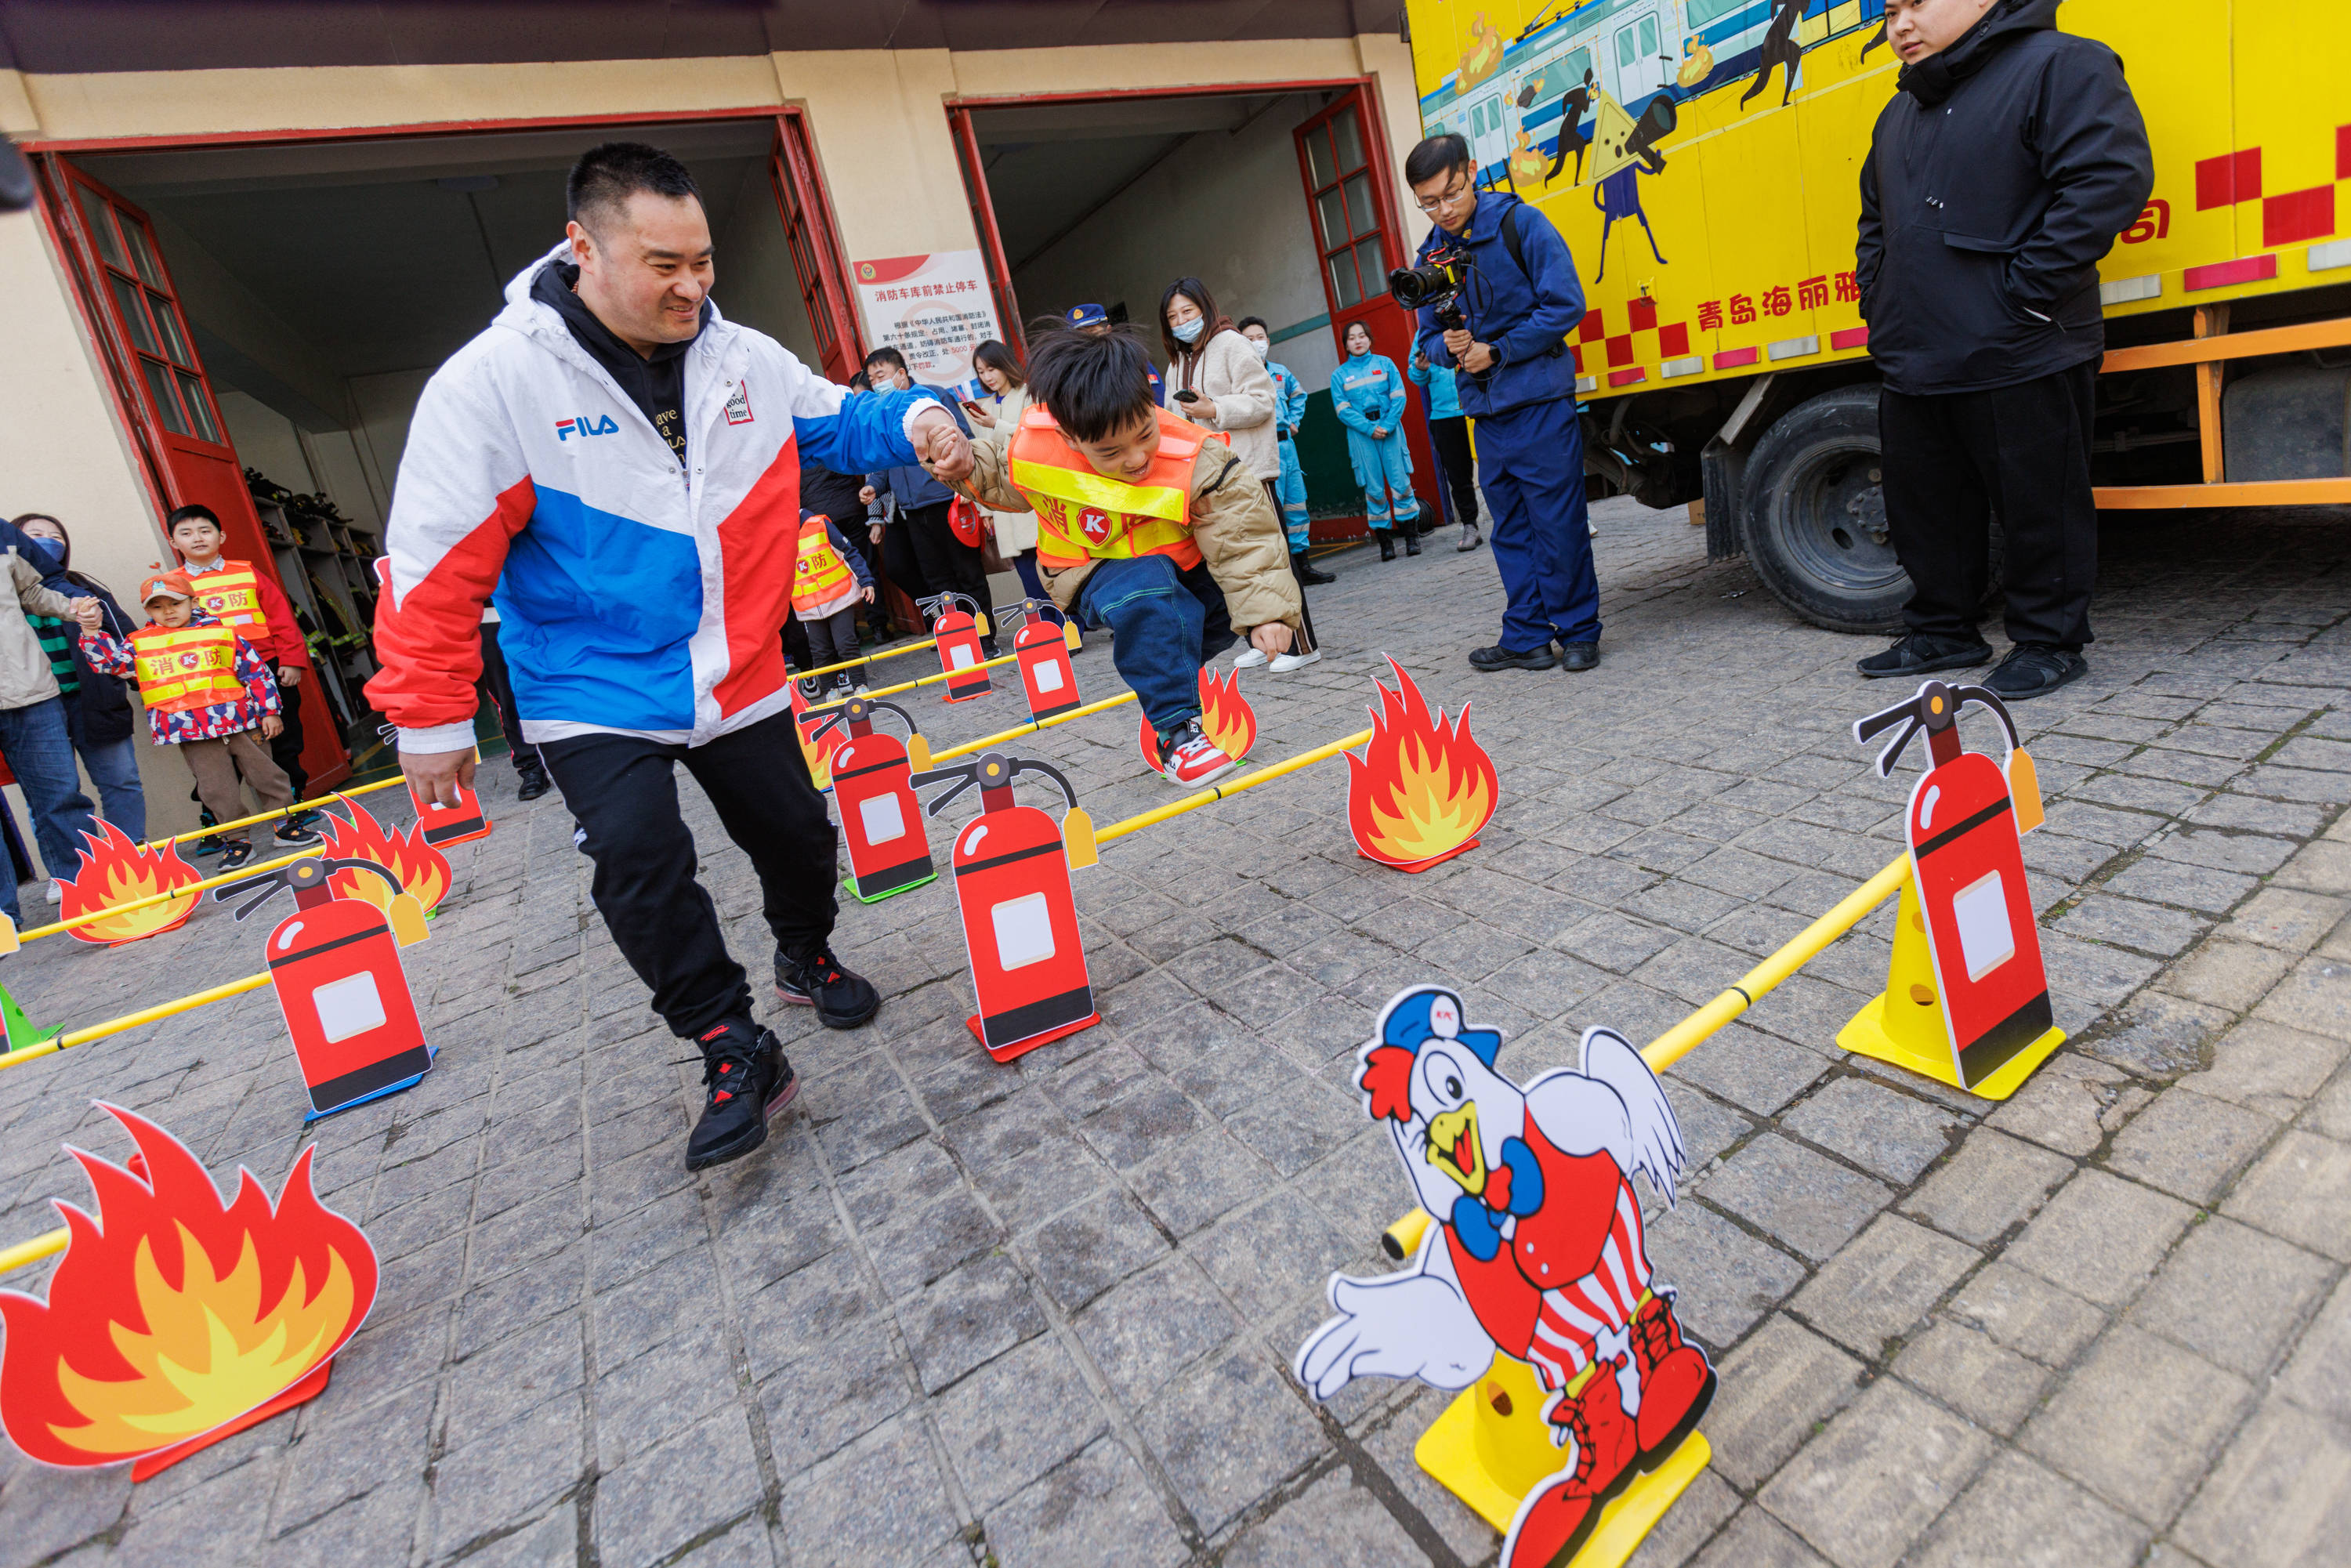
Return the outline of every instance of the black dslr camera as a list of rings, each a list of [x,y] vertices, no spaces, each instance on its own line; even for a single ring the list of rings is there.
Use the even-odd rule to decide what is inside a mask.
[[[1447,243],[1432,251],[1419,267],[1394,269],[1389,276],[1390,295],[1395,303],[1409,312],[1434,306],[1436,324],[1444,331],[1465,329],[1466,318],[1457,300],[1469,275],[1473,261],[1467,248]]]

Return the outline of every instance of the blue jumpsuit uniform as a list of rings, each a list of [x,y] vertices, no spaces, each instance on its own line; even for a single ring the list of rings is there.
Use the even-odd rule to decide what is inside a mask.
[[[1589,538],[1581,430],[1575,400],[1575,370],[1563,340],[1585,314],[1583,290],[1568,246],[1549,220],[1509,193],[1481,192],[1465,233],[1455,237],[1435,228],[1419,251],[1423,261],[1437,241],[1450,238],[1468,250],[1474,265],[1460,298],[1472,337],[1495,350],[1497,364],[1483,375],[1459,374],[1455,384],[1463,413],[1477,421],[1479,480],[1491,509],[1490,538],[1507,601],[1499,645],[1509,652],[1532,653],[1551,643],[1598,643],[1601,630],[1598,591]],[[1419,311],[1418,346],[1436,365],[1455,365],[1430,308]],[[1512,259],[1500,227],[1503,215],[1515,206],[1524,267]]]
[[[1330,385],[1335,410],[1345,427],[1353,476],[1365,495],[1367,519],[1374,529],[1387,532],[1391,513],[1395,523],[1416,520],[1420,506],[1410,486],[1411,461],[1401,426],[1406,407],[1406,383],[1393,362],[1384,356],[1369,352],[1345,360],[1333,373]],[[1384,439],[1373,436],[1374,427],[1389,432]]]
[[[1306,550],[1311,541],[1307,488],[1295,445],[1295,434],[1306,411],[1308,396],[1295,376],[1280,364],[1268,361],[1266,367],[1276,387],[1280,475],[1275,488],[1291,554]]]

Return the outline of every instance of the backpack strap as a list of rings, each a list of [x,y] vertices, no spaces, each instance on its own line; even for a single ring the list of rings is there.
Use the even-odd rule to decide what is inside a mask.
[[[1520,272],[1531,280],[1524,261],[1523,244],[1518,220],[1524,203],[1512,205],[1506,213],[1500,223],[1501,236],[1508,253]]]

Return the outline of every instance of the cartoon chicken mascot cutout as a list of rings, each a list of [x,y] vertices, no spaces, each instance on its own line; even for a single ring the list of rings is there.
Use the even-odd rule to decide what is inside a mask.
[[[1293,1364],[1301,1384],[1320,1402],[1361,1375],[1415,1378],[1453,1391],[1477,1383],[1499,1353],[1529,1364],[1545,1396],[1541,1412],[1561,1462],[1520,1501],[1499,1556],[1502,1568],[1538,1568],[1583,1546],[1610,1499],[1639,1473],[1660,1466],[1695,1428],[1717,1385],[1705,1352],[1685,1341],[1673,1312],[1674,1291],[1652,1278],[1632,1176],[1642,1173],[1669,1203],[1686,1153],[1676,1118],[1656,1078],[1628,1041],[1606,1029],[1588,1029],[1581,1041],[1582,1071],[1554,1070],[1522,1088],[1495,1071],[1500,1032],[1466,1028],[1460,998],[1439,986],[1404,990],[1381,1013],[1378,1035],[1362,1049],[1357,1080],[1372,1119],[1385,1124],[1422,1207],[1436,1218],[1413,1264],[1379,1279],[1332,1278],[1328,1296],[1337,1313],[1307,1339]]]

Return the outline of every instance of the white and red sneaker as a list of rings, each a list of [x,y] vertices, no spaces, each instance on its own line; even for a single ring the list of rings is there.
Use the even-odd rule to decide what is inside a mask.
[[[1206,737],[1196,717],[1187,721],[1172,747],[1163,741],[1161,775],[1171,784],[1188,789],[1206,787],[1235,769],[1238,764]]]

